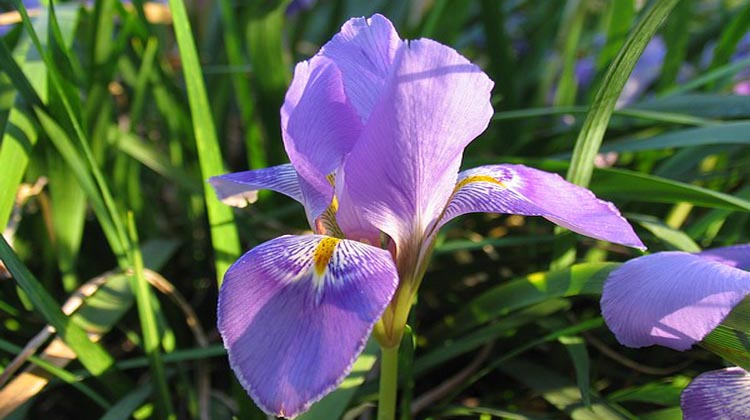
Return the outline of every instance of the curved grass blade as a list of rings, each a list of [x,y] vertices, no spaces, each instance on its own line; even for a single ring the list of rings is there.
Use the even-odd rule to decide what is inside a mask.
[[[72,386],[88,397],[103,409],[107,409],[112,406],[105,398],[92,388],[81,382],[79,377],[69,371],[41,358],[34,356],[29,356],[28,361],[39,367],[51,375]],[[16,395],[9,395],[7,399],[0,400],[0,418],[4,418],[9,415],[21,404],[13,400],[14,398],[23,397],[23,395],[14,394]],[[19,354],[23,349],[1,338],[0,339],[0,349],[11,354]],[[22,387],[28,387],[34,384],[17,384]]]
[[[651,3],[629,35],[620,51],[608,69],[597,91],[579,134],[576,140],[570,167],[567,174],[567,179],[574,183],[585,187],[589,184],[594,168],[594,160],[602,142],[606,129],[617,100],[635,65],[650,40],[679,0],[664,0]]]
[[[33,304],[48,323],[54,327],[58,334],[65,342],[78,356],[84,367],[115,395],[122,395],[127,391],[129,381],[114,365],[114,359],[99,345],[90,341],[83,329],[73,323],[69,317],[65,316],[56,302],[17,257],[4,238],[0,234],[0,257]]]

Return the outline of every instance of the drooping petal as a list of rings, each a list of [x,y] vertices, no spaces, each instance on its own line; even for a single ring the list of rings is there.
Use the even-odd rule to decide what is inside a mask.
[[[219,199],[225,204],[242,208],[257,201],[257,191],[267,189],[284,194],[304,204],[303,198],[296,172],[290,163],[277,166],[256,170],[232,173],[211,177],[208,181],[214,189]]]
[[[330,205],[333,197],[333,188],[327,177],[341,166],[344,155],[350,151],[361,132],[362,124],[355,110],[345,94],[340,72],[334,63],[326,57],[317,55],[311,59],[298,64],[295,69],[294,78],[286,96],[281,112],[282,131],[285,148],[291,162],[298,174],[304,181],[303,190],[311,217],[315,219]]]
[[[750,244],[743,244],[706,250],[698,254],[702,257],[733,267],[744,270],[750,270]]]
[[[230,363],[239,380],[258,405],[266,412],[287,417],[296,416],[336,387],[348,373],[364,346],[373,326],[389,302],[397,286],[397,274],[389,252],[356,242],[317,235],[283,236],[261,244],[244,255],[228,270],[220,290],[218,308],[218,326],[228,352]]]
[[[490,93],[493,83],[481,70],[452,49],[431,40],[423,39],[401,44],[395,55],[392,71],[382,94],[374,108],[360,138],[345,161],[343,187],[337,182],[337,188],[345,188],[348,194],[339,194],[340,209],[349,206],[367,223],[391,236],[401,246],[407,238],[421,235],[429,224],[439,215],[452,192],[464,148],[487,127],[492,114]],[[340,218],[339,223],[344,230],[362,228]]]
[[[613,204],[599,199],[589,190],[566,181],[558,175],[520,165],[504,164],[483,166],[460,172],[455,191],[441,220],[440,225],[460,215],[473,212],[486,212],[542,216],[555,223],[578,233],[595,238],[638,248],[645,248],[631,227]]]
[[[704,373],[695,378],[683,392],[681,396],[681,406],[685,420],[745,420],[750,419],[750,373],[739,367],[733,367]]]
[[[686,350],[718,326],[735,306],[750,293],[750,272],[745,271],[695,254],[680,252],[661,252],[628,261],[610,274],[604,286],[601,302],[603,317],[621,344],[632,347],[642,347],[656,344],[679,350]]]
[[[385,90],[391,72],[395,54],[400,45],[404,43],[389,20],[380,14],[376,14],[369,18],[353,18],[349,20],[342,26],[341,31],[322,47],[321,53],[335,62],[342,74],[345,89],[348,97],[364,123],[368,120],[374,107]]]

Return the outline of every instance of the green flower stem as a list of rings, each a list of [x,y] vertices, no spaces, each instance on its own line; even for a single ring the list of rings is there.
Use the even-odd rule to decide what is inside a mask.
[[[388,347],[381,346],[381,359],[380,370],[379,393],[379,403],[377,420],[394,420],[396,412],[397,393],[398,381],[398,365],[399,345]]]

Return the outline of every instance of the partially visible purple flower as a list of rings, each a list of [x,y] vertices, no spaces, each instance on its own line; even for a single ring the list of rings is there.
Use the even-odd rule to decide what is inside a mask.
[[[0,37],[4,36],[8,32],[12,29],[15,24],[20,23],[21,17],[17,11],[13,10],[14,11],[0,12]],[[38,9],[41,7],[40,0],[21,0],[31,17],[40,11]]]
[[[703,373],[696,377],[683,392],[681,396],[681,405],[685,420],[745,420],[750,419],[750,372],[738,367],[732,367]]]
[[[737,73],[734,78],[734,85],[732,90],[735,95],[750,95],[750,69],[746,68]],[[733,63],[750,58],[750,31],[740,39],[732,56],[729,61]],[[716,43],[712,42],[706,46],[702,53],[701,57],[700,64],[704,69],[708,68],[712,61],[715,53]]]
[[[604,286],[601,302],[604,319],[620,343],[630,347],[642,347],[656,344],[683,351],[702,340],[721,323],[732,310],[750,294],[750,244],[713,249],[695,254],[680,252],[662,252],[630,260],[611,273]],[[750,419],[750,374],[739,368],[733,368],[707,373],[700,376],[682,393],[682,406],[686,419]]]
[[[616,103],[616,108],[622,108],[638,100],[650,85],[654,83],[660,75],[666,52],[666,46],[663,39],[657,35],[651,39],[635,66]],[[593,43],[592,49],[575,63],[574,74],[578,87],[582,90],[591,87],[596,71],[596,56],[598,52],[604,45],[604,38],[598,38]],[[547,97],[551,100],[554,96],[554,92]]]
[[[641,97],[648,87],[656,81],[660,75],[666,53],[666,46],[664,40],[659,36],[655,36],[649,42],[635,66],[620,95],[616,104],[616,108],[622,108],[634,102]]]
[[[296,14],[302,11],[309,10],[316,4],[317,0],[292,0],[286,8],[285,13],[288,17]]]
[[[630,246],[644,246],[613,204],[597,199],[589,190],[570,184],[557,175],[518,165],[489,165],[459,172],[464,148],[486,129],[493,113],[489,95],[494,83],[477,67],[453,49],[428,39],[403,41],[387,18],[376,14],[369,19],[353,18],[313,58],[298,64],[281,110],[282,136],[291,164],[210,178],[220,199],[238,206],[255,200],[258,189],[274,189],[300,202],[304,207],[313,235],[284,236],[256,246],[229,268],[219,293],[218,324],[234,372],[259,406],[267,412],[292,418],[336,387],[350,370],[372,330],[381,345],[391,347],[400,342],[409,309],[424,274],[438,230],[454,217],[471,212],[490,212],[540,216],[585,235]]]

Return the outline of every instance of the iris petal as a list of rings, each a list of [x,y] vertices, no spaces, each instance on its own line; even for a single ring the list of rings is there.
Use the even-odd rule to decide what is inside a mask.
[[[750,418],[750,373],[738,367],[734,367],[704,373],[695,378],[683,392],[681,396],[681,405],[685,420],[745,420]]]
[[[244,207],[249,203],[251,204],[257,200],[257,191],[267,189],[284,194],[304,204],[303,198],[296,172],[290,163],[257,170],[232,173],[211,177],[208,182],[212,185],[219,199],[226,204],[238,207]]]
[[[638,248],[645,248],[631,227],[613,204],[599,199],[589,190],[566,181],[558,175],[520,165],[504,164],[483,166],[460,172],[455,191],[440,223],[441,225],[460,215],[473,212],[486,212],[540,216],[578,233],[595,238]]]
[[[340,72],[334,63],[326,57],[317,55],[308,61],[299,63],[296,67],[293,81],[288,91],[281,111],[282,131],[285,148],[290,160],[303,182],[303,192],[306,197],[306,207],[311,219],[317,218],[331,203],[333,196],[333,188],[326,177],[340,167],[344,157],[351,149],[361,132],[362,124],[356,112],[345,94]]]
[[[347,21],[342,27],[340,32],[322,48],[322,53],[333,60],[342,73],[344,85],[347,95],[356,109],[363,122],[368,120],[372,111],[386,87],[386,83],[390,76],[396,51],[403,43],[391,22],[382,15],[376,14],[369,19],[361,18],[354,18]]]
[[[750,273],[696,254],[680,252],[662,252],[630,260],[612,272],[604,286],[601,302],[603,316],[608,325],[622,344],[632,347],[642,347],[656,344],[679,350],[686,350],[718,326],[735,306],[750,293]]]
[[[719,262],[726,265],[744,270],[750,270],[750,244],[744,244],[711,249],[697,254],[704,258]]]
[[[343,187],[347,192],[339,197],[340,210],[350,206],[369,226],[389,234],[400,247],[409,239],[419,237],[442,211],[453,189],[464,148],[486,128],[493,113],[489,94],[494,83],[478,68],[452,49],[431,40],[424,39],[401,44],[395,55],[390,75],[359,139],[345,161]],[[340,219],[339,223],[345,232],[363,228],[356,225],[357,220]]]
[[[228,352],[230,363],[240,381],[259,406],[267,413],[293,418],[340,384],[350,370],[354,361],[363,349],[374,323],[378,320],[397,287],[396,269],[387,251],[352,241],[317,235],[285,236],[261,244],[244,255],[228,270],[219,293],[218,326]]]

